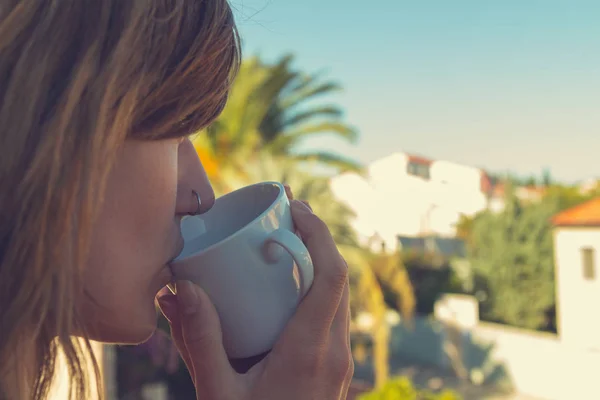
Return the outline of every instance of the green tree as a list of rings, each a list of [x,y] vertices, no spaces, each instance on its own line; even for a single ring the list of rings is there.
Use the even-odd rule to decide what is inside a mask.
[[[559,212],[560,211],[573,207],[600,195],[600,187],[585,193],[582,192],[578,186],[572,185],[567,185],[553,184],[547,188],[547,191],[545,196],[545,200],[550,200],[555,202]]]
[[[555,329],[551,316],[554,306],[554,271],[551,217],[561,211],[575,206],[600,195],[600,187],[585,192],[577,185],[566,185],[558,183],[551,178],[550,172],[545,169],[541,180],[546,191],[540,202],[525,204],[517,199],[513,189],[520,184],[518,180],[506,179],[507,188],[506,207],[504,211],[498,214],[487,211],[472,217],[463,217],[457,226],[457,235],[466,241],[478,298],[482,299],[481,312],[483,318],[532,329]]]
[[[212,167],[207,169],[209,176],[219,185],[228,181],[223,175],[244,177],[246,165],[265,151],[277,156],[284,156],[299,163],[309,161],[341,171],[360,171],[361,167],[358,163],[337,153],[319,151],[301,150],[300,146],[312,137],[329,133],[352,143],[358,138],[356,130],[343,121],[341,108],[334,104],[318,102],[320,98],[342,90],[340,84],[328,81],[324,81],[320,75],[307,75],[293,68],[293,55],[286,55],[274,64],[266,64],[257,57],[244,60],[231,90],[227,105],[217,120],[203,132],[195,138],[195,145],[203,161]]]
[[[485,212],[473,221],[471,240],[468,243],[468,252],[474,275],[479,277],[475,290],[485,291],[485,299],[481,305],[482,318],[530,329],[542,329],[546,322],[545,311],[554,304],[554,270],[552,237],[550,219],[558,210],[558,203],[550,198],[535,204],[523,205],[510,190],[503,213],[496,214]]]
[[[462,214],[459,219],[455,226],[456,230],[456,237],[468,241],[471,236],[472,231],[473,223],[476,217],[477,216],[473,216]]]
[[[393,294],[397,300],[395,308],[399,311],[405,323],[411,324],[415,306],[415,298],[412,286],[406,270],[399,257],[395,254],[375,254],[364,249],[343,247],[341,251],[348,263],[350,269],[351,295],[351,308],[355,316],[360,311],[369,313],[373,318],[373,324],[370,331],[373,342],[373,363],[376,387],[382,387],[387,381],[389,377],[389,347],[390,331],[386,316],[388,309],[385,299],[384,289]]]
[[[542,186],[546,187],[550,187],[553,183],[553,180],[550,169],[548,168],[544,168],[542,172],[542,176],[541,180]]]

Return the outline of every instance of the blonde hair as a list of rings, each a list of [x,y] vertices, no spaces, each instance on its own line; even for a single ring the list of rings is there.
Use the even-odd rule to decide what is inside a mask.
[[[89,247],[90,232],[116,150],[127,137],[150,140],[187,135],[205,127],[216,118],[224,106],[229,88],[240,61],[240,44],[231,9],[226,0],[152,0],[138,1],[116,0],[2,0],[0,10],[0,399],[8,395],[11,384],[4,379],[7,359],[24,344],[24,338],[32,340],[35,365],[11,364],[20,380],[25,378],[27,368],[33,371],[31,397],[47,398],[54,374],[57,354],[64,352],[71,376],[70,397],[80,399],[89,396],[90,386],[83,359],[92,352],[76,304],[83,294],[82,271]],[[75,331],[84,337],[83,345],[72,336]],[[94,360],[97,379],[98,368]]]

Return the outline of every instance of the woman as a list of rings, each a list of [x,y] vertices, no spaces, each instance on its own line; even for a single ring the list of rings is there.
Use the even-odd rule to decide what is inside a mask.
[[[135,1],[113,0],[3,0],[0,6],[0,266],[0,399],[46,399],[55,370],[56,355],[63,352],[72,373],[72,399],[84,399],[89,389],[82,360],[89,351],[89,339],[109,343],[141,343],[149,337],[156,328],[155,295],[171,326],[174,341],[187,365],[200,399],[344,399],[353,370],[348,341],[348,287],[346,266],[324,224],[302,202],[292,201],[293,218],[314,259],[315,283],[271,353],[242,376],[232,369],[223,351],[218,318],[204,291],[189,282],[176,282],[177,296],[160,291],[172,278],[168,264],[181,248],[179,221],[183,215],[206,212],[214,203],[214,194],[188,136],[207,126],[222,111],[239,58],[239,44],[231,10],[225,0],[157,0]]]

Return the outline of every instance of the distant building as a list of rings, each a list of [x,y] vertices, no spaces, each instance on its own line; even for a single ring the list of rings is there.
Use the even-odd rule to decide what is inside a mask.
[[[596,178],[591,178],[584,181],[579,184],[579,190],[581,194],[588,194],[592,192],[597,191],[600,189],[600,179]]]
[[[590,349],[600,350],[600,317],[595,310],[600,306],[600,280],[598,274],[598,267],[600,260],[600,197],[560,213],[553,218],[554,229],[555,265],[557,292],[557,324],[559,334],[564,343]]]
[[[413,154],[398,152],[369,164],[366,178],[353,173],[346,173],[332,179],[331,186],[335,194],[352,208],[357,215],[354,226],[365,244],[393,251],[398,247],[398,236],[409,237],[436,236],[453,237],[456,232],[455,226],[463,215],[471,216],[487,208],[488,203],[487,199],[492,187],[489,177],[480,169],[441,160],[433,160]]]
[[[398,236],[398,250],[405,251],[413,251],[419,253],[427,253],[442,256],[447,258],[454,257],[464,258],[466,254],[465,244],[463,240],[458,238],[440,237],[433,236],[425,237],[412,237]]]
[[[546,187],[529,185],[530,186],[518,186],[514,188],[514,194],[523,204],[531,204],[542,200],[547,191]],[[504,183],[501,182],[493,186],[489,198],[489,209],[494,212],[499,212],[504,211],[508,186]]]

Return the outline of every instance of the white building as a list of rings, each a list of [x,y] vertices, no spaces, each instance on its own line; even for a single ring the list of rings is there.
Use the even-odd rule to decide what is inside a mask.
[[[454,236],[455,232],[455,225],[463,214],[471,216],[487,207],[487,192],[489,188],[489,181],[486,174],[480,169],[439,160],[432,160],[405,153],[396,153],[369,164],[367,178],[351,173],[344,174],[332,179],[332,189],[336,195],[353,209],[357,215],[354,227],[365,242],[372,237],[379,237],[388,249],[396,249],[398,235],[415,237],[427,235]]]
[[[547,192],[547,188],[543,186],[528,185],[526,186],[518,186],[514,188],[514,194],[519,201],[524,204],[533,203],[541,201]],[[488,208],[493,212],[500,213],[506,208],[507,184],[503,182],[493,185],[488,201]]]
[[[600,258],[600,198],[598,198],[558,214],[553,220],[555,226],[554,235],[556,284],[557,288],[557,323],[559,335],[564,343],[588,349],[600,350],[600,320],[594,311],[600,304],[600,281],[597,268]]]

